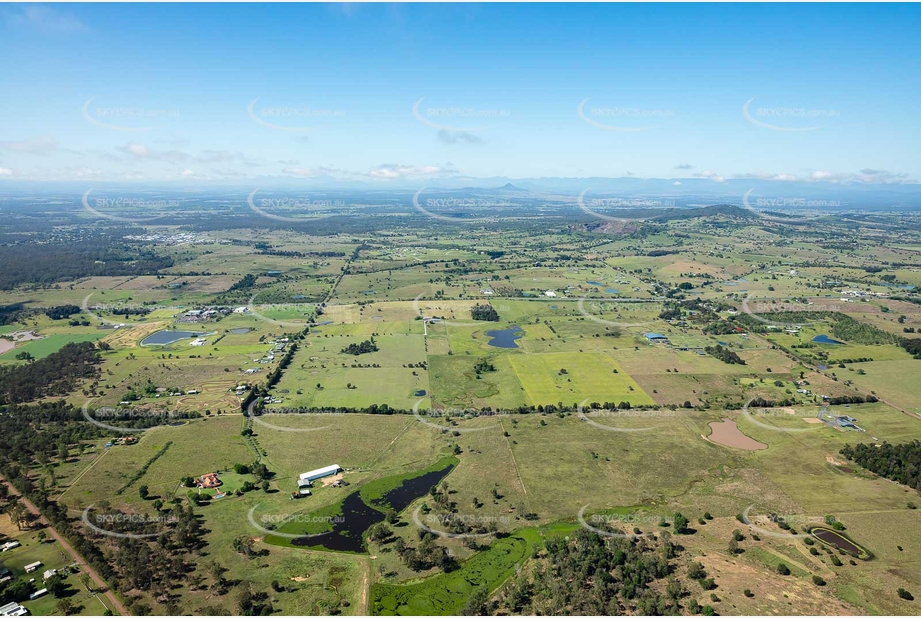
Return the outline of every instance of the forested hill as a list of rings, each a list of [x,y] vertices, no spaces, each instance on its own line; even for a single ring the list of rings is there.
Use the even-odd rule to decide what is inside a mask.
[[[59,350],[42,359],[24,364],[0,367],[0,405],[27,402],[46,396],[64,395],[74,390],[78,380],[95,376],[98,370],[96,365],[102,361],[94,344],[90,342],[68,343]]]

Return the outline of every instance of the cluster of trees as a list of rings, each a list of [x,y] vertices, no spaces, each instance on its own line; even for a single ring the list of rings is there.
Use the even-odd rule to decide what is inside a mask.
[[[131,316],[131,315],[142,316],[148,315],[152,310],[147,308],[141,307],[134,307],[132,308],[118,308],[112,309],[111,313],[114,315]]]
[[[914,440],[910,442],[895,445],[885,441],[881,444],[867,444],[845,445],[840,452],[846,458],[883,477],[908,486],[917,490],[921,490],[921,441]]]
[[[0,306],[0,325],[8,325],[19,321],[23,319],[27,313],[26,307],[24,303],[15,303],[11,304]]]
[[[227,292],[246,290],[252,288],[255,284],[257,279],[256,275],[250,274],[246,274],[243,278],[231,285]]]
[[[860,395],[843,395],[839,396],[835,396],[825,399],[824,402],[831,405],[855,404],[868,403],[874,403],[878,401],[877,397],[873,395],[868,395],[864,396]]]
[[[422,571],[437,567],[446,573],[458,569],[458,563],[445,547],[436,544],[436,535],[419,528],[418,533],[420,541],[418,546],[413,546],[401,537],[394,537],[393,543],[395,550],[407,567],[414,571]]]
[[[341,350],[341,353],[355,355],[359,355],[378,351],[378,347],[373,336],[368,340],[362,341],[360,344],[352,343]]]
[[[78,380],[95,377],[98,373],[98,365],[101,359],[93,343],[89,342],[67,343],[58,351],[42,359],[22,365],[0,367],[0,405],[27,402],[41,397],[67,394],[75,388]]]
[[[660,533],[660,538],[642,537],[637,539],[607,538],[586,530],[580,530],[566,538],[548,539],[545,553],[538,554],[533,570],[515,575],[501,590],[497,605],[491,606],[484,595],[473,595],[464,614],[505,613],[523,615],[675,615],[682,613],[682,603],[688,592],[673,575],[675,568],[673,561],[680,549],[671,542],[669,533]],[[685,604],[690,612],[702,611],[692,599]],[[710,607],[704,614],[714,614]]]
[[[496,371],[495,367],[489,360],[485,359],[479,359],[474,366],[474,370],[478,378],[483,373],[492,372]]]
[[[472,319],[476,320],[497,322],[500,318],[494,307],[488,304],[477,304],[471,308]]]
[[[65,305],[46,308],[44,312],[46,316],[53,320],[56,320],[68,318],[72,315],[80,313],[81,309],[79,306],[70,304],[71,305]]]
[[[746,365],[745,361],[736,353],[727,347],[719,345],[714,346],[708,346],[704,348],[705,352],[727,364],[733,364]]]
[[[921,359],[921,338],[902,338],[899,345],[916,359]]]

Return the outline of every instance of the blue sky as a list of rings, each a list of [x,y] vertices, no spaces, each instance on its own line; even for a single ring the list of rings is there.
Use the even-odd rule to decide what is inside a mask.
[[[612,5],[355,5],[66,5],[0,5],[0,179],[54,180],[215,181],[286,177],[312,182],[330,178],[390,184],[441,176],[707,178],[716,183],[747,177],[843,182],[916,182],[921,176],[917,103],[921,87],[921,7],[914,5],[726,5],[722,4]]]

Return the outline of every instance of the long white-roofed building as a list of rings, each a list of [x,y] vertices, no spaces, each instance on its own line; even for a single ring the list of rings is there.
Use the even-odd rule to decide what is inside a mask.
[[[299,475],[299,486],[304,481],[311,483],[316,480],[322,478],[336,474],[342,471],[342,469],[338,464],[334,464],[311,471],[303,473]]]

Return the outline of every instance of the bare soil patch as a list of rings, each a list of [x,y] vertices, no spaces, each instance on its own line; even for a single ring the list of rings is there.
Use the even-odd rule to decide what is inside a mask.
[[[729,419],[724,419],[720,422],[710,422],[711,433],[708,437],[709,441],[726,446],[747,450],[759,450],[766,449],[767,445],[759,442],[744,434],[733,420]]]

